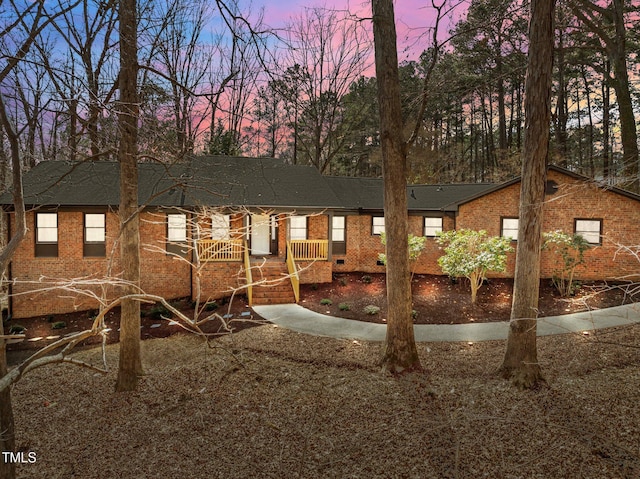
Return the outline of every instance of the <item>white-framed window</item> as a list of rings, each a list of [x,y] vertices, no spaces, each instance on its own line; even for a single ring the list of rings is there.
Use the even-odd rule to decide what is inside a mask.
[[[187,242],[187,219],[186,214],[182,213],[171,213],[167,215],[167,237],[168,241],[173,243],[180,242]]]
[[[211,220],[211,239],[216,240],[230,240],[230,215],[222,214],[213,214]]]
[[[382,216],[373,216],[372,219],[372,235],[379,235],[385,231],[385,218]]]
[[[84,236],[83,255],[90,257],[103,257],[106,253],[106,215],[103,213],[85,213],[84,218]]]
[[[85,242],[90,243],[104,243],[106,239],[106,217],[104,213],[85,213]]]
[[[518,237],[519,219],[517,218],[501,218],[501,236],[506,238],[510,238],[515,241],[517,241]]]
[[[307,216],[289,216],[289,236],[291,240],[307,240]]]
[[[602,226],[602,220],[598,219],[575,219],[575,234],[581,236],[590,244],[598,245],[601,244]]]
[[[346,218],[343,216],[332,216],[332,241],[337,242],[344,242],[346,237]]]
[[[36,213],[35,218],[35,257],[58,257],[58,217],[57,213]]]
[[[424,236],[429,237],[436,237],[437,233],[442,232],[443,228],[443,217],[424,217]]]
[[[332,216],[332,231],[331,235],[332,241],[332,250],[333,254],[346,254],[346,216]]]
[[[39,243],[58,243],[58,220],[57,213],[36,213],[36,241]]]

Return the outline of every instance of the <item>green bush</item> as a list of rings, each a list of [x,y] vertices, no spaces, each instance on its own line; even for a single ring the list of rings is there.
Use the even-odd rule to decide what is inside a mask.
[[[375,305],[367,305],[363,310],[365,314],[371,315],[375,315],[379,313],[381,308]]]
[[[57,321],[52,324],[52,329],[63,329],[67,327],[67,325],[65,321]]]
[[[207,302],[204,307],[205,311],[215,311],[219,306],[216,301],[209,301],[211,302]]]
[[[573,295],[580,287],[580,283],[573,280],[576,269],[581,265],[585,263],[584,254],[586,250],[590,247],[589,243],[580,235],[571,235],[558,230],[556,231],[544,233],[544,240],[543,249],[550,250],[556,258],[554,262],[556,266],[553,272],[552,282],[562,297],[568,297]]]
[[[412,310],[412,311],[411,315],[414,320],[418,317],[418,311],[416,310]]]
[[[159,303],[150,308],[146,313],[146,317],[147,316],[153,319],[161,319],[163,315],[164,316],[168,316],[170,313],[168,309],[163,305]]]
[[[9,334],[21,334],[25,332],[26,331],[26,327],[23,326],[18,324],[13,324],[9,329]]]
[[[328,306],[328,305],[332,305],[332,300],[327,298],[323,298],[325,299],[321,299],[320,304]]]
[[[369,275],[363,275],[361,279],[362,282],[366,284],[370,284],[372,281],[372,277]]]
[[[439,258],[438,263],[444,273],[452,277],[465,277],[470,279],[472,303],[476,303],[478,290],[482,285],[488,271],[501,272],[506,269],[507,253],[514,251],[510,245],[511,239],[504,237],[489,237],[486,231],[482,230],[478,231],[465,229],[440,232],[435,240],[444,248],[444,255]]]
[[[349,311],[350,309],[350,305],[347,303],[340,303],[338,307],[339,307],[339,310],[344,311]]]

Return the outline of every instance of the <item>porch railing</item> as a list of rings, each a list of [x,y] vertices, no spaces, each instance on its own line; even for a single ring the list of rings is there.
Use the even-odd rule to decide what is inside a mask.
[[[288,272],[292,285],[293,290],[296,303],[300,302],[299,301],[299,285],[300,283],[299,276],[294,256],[292,252],[292,247],[291,242],[287,242],[287,254],[286,263]]]
[[[197,249],[198,257],[201,262],[214,262],[237,261],[243,261],[243,251],[245,250],[242,239],[232,239],[230,240],[198,240],[197,245]]]
[[[291,240],[289,243],[292,255],[295,260],[303,261],[312,260],[328,260],[328,240]]]
[[[252,288],[253,284],[251,267],[249,249],[246,241],[243,241],[244,255],[244,265],[246,277],[247,285],[247,298],[249,306],[253,306],[252,297]]]

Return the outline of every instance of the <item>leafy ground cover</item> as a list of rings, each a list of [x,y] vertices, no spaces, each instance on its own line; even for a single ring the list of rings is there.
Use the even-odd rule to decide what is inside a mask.
[[[640,478],[640,408],[640,325],[604,330],[587,335],[575,334],[539,338],[539,356],[548,384],[537,391],[520,392],[494,374],[504,353],[504,342],[466,343],[420,343],[419,355],[426,372],[395,378],[380,373],[377,363],[382,354],[382,344],[306,336],[266,324],[206,343],[186,333],[142,342],[145,375],[137,392],[114,394],[118,345],[107,346],[107,357],[113,371],[106,376],[70,366],[55,366],[34,371],[12,389],[18,444],[23,452],[36,452],[37,462],[18,465],[18,478],[122,478],[161,477],[166,479],[243,478],[464,478],[473,477],[518,478],[585,477]],[[77,354],[85,360],[100,362],[100,349],[88,349]]]

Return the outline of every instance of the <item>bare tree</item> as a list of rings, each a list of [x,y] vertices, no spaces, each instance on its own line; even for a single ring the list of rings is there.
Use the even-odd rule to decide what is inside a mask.
[[[543,380],[540,366],[537,359],[537,315],[540,277],[540,261],[542,241],[542,218],[545,188],[547,158],[549,149],[549,128],[551,117],[551,97],[554,32],[553,24],[555,0],[532,0],[531,5],[531,16],[529,28],[529,45],[527,74],[525,88],[525,136],[523,150],[517,254],[512,307],[506,353],[500,371],[503,377],[511,379],[515,385],[524,388],[533,388]]]
[[[408,210],[406,192],[406,144],[403,137],[394,12],[392,0],[373,0],[372,3],[378,97],[380,112],[380,131],[383,165],[385,230],[386,238],[388,318],[385,353],[382,362],[383,369],[395,373],[421,369],[415,342],[411,312],[411,292],[408,245]]]
[[[36,1],[25,4],[12,3],[5,13],[5,22],[0,33],[0,43],[3,49],[4,58],[0,72],[0,85],[4,86],[7,79],[14,71],[18,65],[29,53],[36,40],[43,30],[60,15],[74,7],[78,3],[60,4],[58,10],[48,11],[43,2]],[[13,200],[15,215],[14,226],[11,237],[0,253],[0,273],[4,273],[11,259],[27,232],[22,181],[22,161],[18,129],[12,121],[8,111],[3,90],[0,88],[0,123],[7,138],[13,185]],[[14,430],[10,391],[3,388],[0,392],[0,446],[3,451],[14,451],[15,447]],[[0,461],[0,478],[7,479],[15,477],[15,464]]]
[[[277,76],[282,86],[290,88],[280,93],[291,106],[288,110],[296,113],[295,150],[292,155],[297,161],[313,165],[323,173],[330,171],[331,162],[344,146],[350,130],[354,126],[348,121],[343,121],[342,110],[342,100],[349,91],[350,87],[365,71],[370,50],[368,38],[360,22],[346,14],[318,7],[306,8],[304,14],[294,19],[288,28],[286,44],[289,50],[277,60],[283,71]],[[292,71],[297,71],[297,75],[291,76]]]

